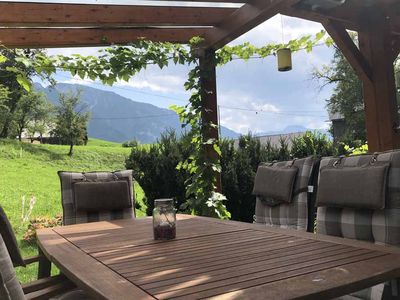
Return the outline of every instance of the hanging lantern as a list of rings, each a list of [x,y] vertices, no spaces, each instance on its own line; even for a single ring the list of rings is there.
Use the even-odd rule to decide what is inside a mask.
[[[283,72],[292,70],[292,63],[291,50],[288,48],[285,48],[277,50],[278,68],[279,71]]]

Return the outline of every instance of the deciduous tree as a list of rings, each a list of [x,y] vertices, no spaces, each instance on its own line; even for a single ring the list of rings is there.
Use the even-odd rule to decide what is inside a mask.
[[[84,140],[87,134],[87,125],[91,114],[87,110],[87,106],[80,101],[80,96],[79,92],[75,94],[71,93],[65,94],[60,94],[59,104],[56,108],[55,128],[53,134],[57,137],[67,142],[70,146],[68,155],[71,156],[73,155],[73,146],[80,142]]]

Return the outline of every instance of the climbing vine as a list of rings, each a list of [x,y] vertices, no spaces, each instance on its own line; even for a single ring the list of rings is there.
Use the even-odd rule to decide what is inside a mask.
[[[186,106],[172,106],[171,108],[178,114],[183,127],[188,127],[191,146],[194,150],[188,160],[180,163],[176,168],[186,170],[190,176],[186,183],[186,194],[187,200],[183,208],[193,214],[219,217],[223,219],[231,218],[224,204],[226,197],[216,192],[216,175],[222,171],[219,161],[221,153],[217,139],[209,139],[205,133],[218,125],[204,121],[203,99],[206,93],[202,80],[208,76],[209,70],[202,68],[199,64],[199,54],[201,50],[202,38],[193,38],[188,46],[142,40],[137,41],[128,46],[115,46],[101,51],[98,56],[84,56],[77,54],[69,56],[58,55],[49,57],[44,55],[36,57],[35,61],[26,60],[25,64],[32,64],[38,73],[42,73],[49,76],[59,69],[70,72],[74,76],[78,76],[83,79],[88,78],[93,80],[100,79],[104,84],[111,85],[120,80],[127,81],[149,65],[157,65],[162,69],[171,63],[191,66],[184,88],[192,93]],[[321,41],[329,45],[332,43],[331,39],[325,37],[325,32],[321,31],[314,36],[309,35],[295,40],[290,41],[286,44],[268,44],[262,47],[256,47],[248,43],[232,46],[226,46],[215,52],[214,63],[221,66],[235,59],[242,59],[247,60],[255,56],[262,58],[272,55],[281,48],[290,48],[293,52],[303,49],[309,51]],[[210,149],[217,155],[207,155]],[[5,59],[0,56],[0,63]]]

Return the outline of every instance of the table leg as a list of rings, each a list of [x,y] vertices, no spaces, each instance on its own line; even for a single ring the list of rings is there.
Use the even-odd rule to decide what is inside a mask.
[[[395,279],[391,281],[392,292],[392,296],[397,297],[399,297],[400,295],[400,279]],[[397,299],[396,297],[395,299]]]
[[[51,263],[46,257],[40,248],[38,248],[38,251],[40,256],[38,270],[38,279],[47,278],[45,277],[50,277],[51,273]]]

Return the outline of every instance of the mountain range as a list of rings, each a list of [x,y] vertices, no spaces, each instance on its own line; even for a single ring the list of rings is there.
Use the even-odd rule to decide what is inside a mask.
[[[171,110],[158,107],[153,105],[132,100],[110,91],[106,91],[83,85],[60,83],[52,87],[44,87],[38,83],[35,83],[35,90],[44,93],[50,102],[56,105],[58,104],[59,94],[70,92],[75,93],[80,90],[81,99],[88,107],[88,109],[91,113],[91,118],[88,125],[88,135],[91,137],[116,142],[122,142],[135,139],[142,143],[152,143],[156,141],[165,130],[174,130],[179,133],[183,133],[177,114]],[[221,126],[221,136],[227,138],[237,138],[239,134],[225,127]]]

